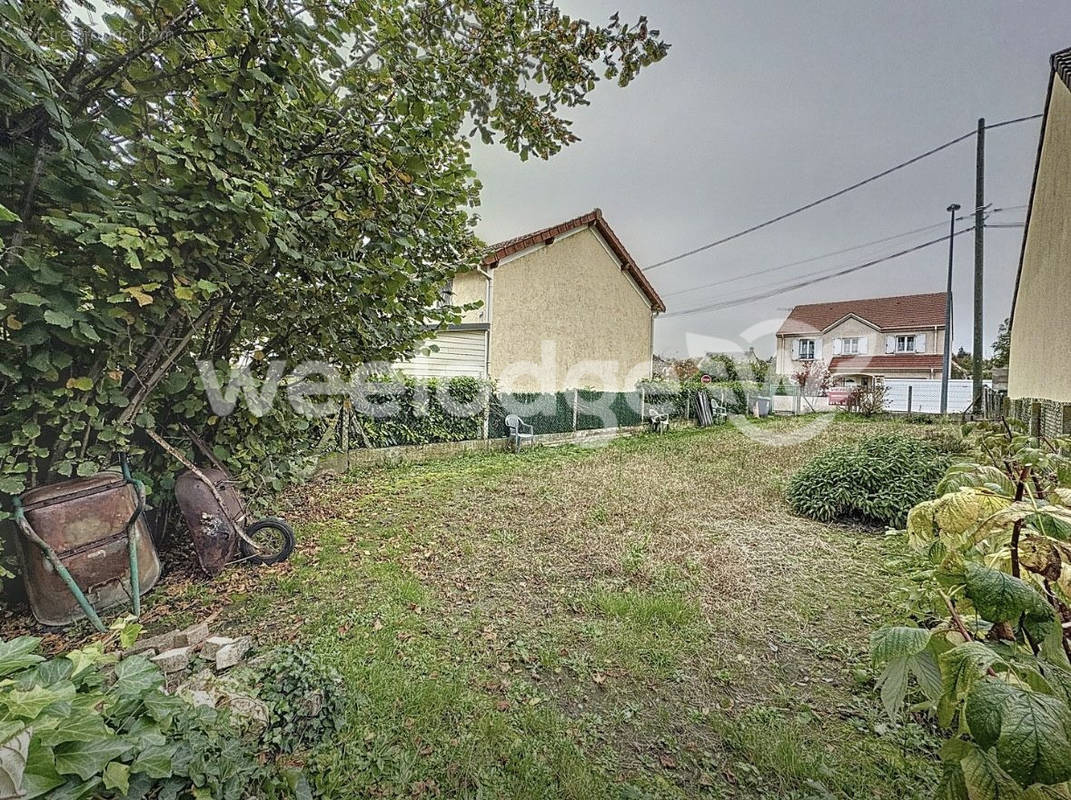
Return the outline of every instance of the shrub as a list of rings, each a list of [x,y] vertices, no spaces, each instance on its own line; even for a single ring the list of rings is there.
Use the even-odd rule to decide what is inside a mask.
[[[896,434],[869,438],[857,443],[836,446],[823,452],[792,477],[787,492],[788,502],[796,513],[825,522],[840,519],[852,519],[898,527],[904,526],[908,511],[918,503],[932,498],[937,483],[948,464],[948,459],[931,445],[917,438]]]
[[[848,399],[848,407],[850,411],[861,414],[865,417],[871,417],[883,411],[886,395],[886,387],[882,385],[871,384],[871,385],[858,387],[852,391]]]
[[[263,735],[264,745],[284,753],[314,745],[338,732],[345,718],[346,694],[343,681],[337,670],[329,666],[316,654],[290,646],[282,646],[271,652],[270,661],[264,670],[260,698],[269,706],[269,724]]]

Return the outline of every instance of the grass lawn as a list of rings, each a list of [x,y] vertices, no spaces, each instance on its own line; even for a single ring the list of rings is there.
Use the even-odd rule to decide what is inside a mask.
[[[900,545],[879,532],[828,526],[791,516],[781,496],[788,477],[824,445],[896,427],[924,431],[916,425],[844,421],[807,442],[781,447],[762,446],[729,426],[623,439],[599,448],[568,447],[465,456],[426,464],[371,468],[321,479],[286,498],[285,514],[298,530],[299,549],[290,563],[257,571],[237,567],[215,582],[171,579],[153,594],[149,604],[160,628],[223,608],[217,627],[256,633],[263,643],[292,638],[327,655],[345,675],[355,701],[340,743],[309,759],[307,773],[329,797],[567,798],[785,797],[907,798],[927,795],[936,777],[935,742],[920,725],[890,726],[879,709],[866,653],[868,634],[891,613]],[[773,419],[762,427],[787,433],[807,422]]]

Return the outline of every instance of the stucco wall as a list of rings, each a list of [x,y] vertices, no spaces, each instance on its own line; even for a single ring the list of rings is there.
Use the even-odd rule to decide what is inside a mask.
[[[479,302],[483,304],[479,309],[467,312],[463,315],[462,323],[480,323],[489,322],[489,316],[490,310],[487,303],[487,278],[478,271],[473,271],[457,274],[453,280],[453,304],[460,306],[475,302]]]
[[[1009,394],[1011,398],[1031,398],[1071,402],[1071,294],[1071,91],[1057,76],[1053,83],[1033,198],[1012,326]]]
[[[650,303],[592,230],[585,229],[499,265],[493,271],[493,318],[491,332],[491,375],[505,391],[552,391],[571,388],[590,388],[609,391],[632,390],[637,379],[651,375],[653,321]]]

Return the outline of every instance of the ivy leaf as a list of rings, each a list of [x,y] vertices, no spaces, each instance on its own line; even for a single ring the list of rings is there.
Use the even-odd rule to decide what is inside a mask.
[[[6,741],[0,742],[0,797],[12,797],[17,798],[22,796],[23,777],[26,767],[31,734],[30,729],[24,729]]]
[[[143,773],[154,779],[160,779],[170,777],[173,771],[172,766],[172,759],[176,749],[176,745],[155,745],[145,748],[135,759],[129,768],[136,773]]]
[[[131,745],[123,738],[115,735],[111,735],[86,742],[73,742],[60,745],[55,748],[55,768],[61,774],[75,774],[85,782],[99,774],[107,763],[122,756],[131,749]]]
[[[124,795],[128,792],[129,784],[129,780],[131,768],[126,765],[116,761],[111,761],[106,766],[102,774],[104,788],[111,790],[115,790]]]
[[[164,684],[164,677],[157,667],[142,656],[132,656],[121,661],[116,669],[116,690],[120,697],[125,699],[139,697],[156,687]]]
[[[43,661],[43,657],[34,652],[40,642],[39,638],[26,636],[22,636],[8,641],[0,641],[0,678]]]

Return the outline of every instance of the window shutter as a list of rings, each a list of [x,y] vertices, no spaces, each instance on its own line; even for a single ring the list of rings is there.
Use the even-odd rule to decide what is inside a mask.
[[[894,336],[886,336],[886,353],[890,354],[895,352],[896,344],[896,340]]]
[[[792,360],[798,360],[799,358],[800,340],[797,338],[792,340]]]
[[[843,352],[843,340],[840,338],[835,338],[833,341],[833,355],[841,355]]]
[[[927,348],[926,341],[927,338],[925,334],[916,334],[915,348],[915,352],[919,353],[923,353],[927,352]]]
[[[869,337],[864,336],[859,339],[859,354],[863,355],[868,353],[868,347]]]
[[[823,342],[822,338],[816,338],[814,341],[814,360],[822,360],[822,346]]]

